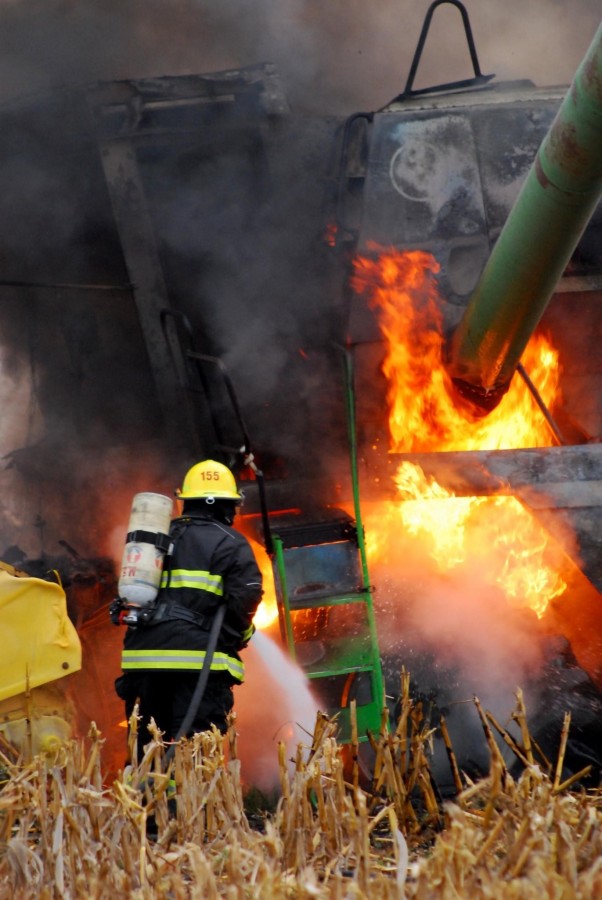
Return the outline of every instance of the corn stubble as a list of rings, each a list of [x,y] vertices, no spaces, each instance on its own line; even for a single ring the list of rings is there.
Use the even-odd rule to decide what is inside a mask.
[[[395,727],[388,728],[386,713],[380,735],[371,736],[374,761],[371,785],[361,778],[358,745],[354,740],[345,753],[336,741],[337,722],[319,714],[313,734],[290,761],[282,744],[279,749],[280,792],[276,807],[262,815],[260,825],[246,812],[234,719],[225,738],[214,730],[178,743],[170,769],[164,772],[166,748],[158,731],[151,731],[144,757],[110,784],[102,782],[102,737],[92,725],[87,740],[67,744],[57,757],[25,761],[5,742],[0,748],[0,898],[208,898],[383,898],[567,898],[602,897],[602,791],[578,788],[586,770],[562,781],[563,756],[571,720],[566,716],[556,761],[546,760],[530,737],[522,695],[518,690],[515,716],[521,739],[512,736],[473,698],[491,753],[490,772],[485,779],[472,783],[458,766],[444,720],[439,723],[457,792],[453,801],[442,803],[429,766],[432,729],[425,720],[421,706],[410,699],[409,676],[404,671],[401,682],[401,712]],[[493,734],[496,730],[524,768],[519,778],[511,777]],[[132,749],[137,723],[131,720]]]

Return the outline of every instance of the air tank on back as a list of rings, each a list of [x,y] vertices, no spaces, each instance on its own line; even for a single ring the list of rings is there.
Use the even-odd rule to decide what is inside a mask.
[[[150,492],[143,492],[135,495],[133,499],[122,562],[121,572],[118,586],[120,598],[135,607],[146,607],[156,599],[160,585],[164,558],[169,546],[169,531],[173,502],[170,497]]]

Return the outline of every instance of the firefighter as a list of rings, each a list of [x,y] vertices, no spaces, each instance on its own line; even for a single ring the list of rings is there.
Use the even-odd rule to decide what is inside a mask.
[[[124,700],[127,720],[139,702],[138,759],[142,758],[143,747],[149,740],[148,725],[152,717],[168,741],[176,738],[184,721],[190,719],[191,704],[206,655],[209,671],[206,687],[184,737],[215,726],[224,734],[227,717],[233,706],[233,686],[243,682],[244,666],[239,654],[255,631],[252,621],[262,595],[262,577],[248,540],[232,526],[241,498],[233,474],[224,464],[206,459],[190,468],[177,495],[183,502],[182,515],[172,520],[170,530],[171,548],[166,557],[158,597],[149,621],[126,630],[122,655],[122,676],[116,680],[116,692]],[[222,624],[215,621],[220,605],[225,605]],[[211,635],[219,629],[216,645]],[[207,649],[216,646],[213,654]]]

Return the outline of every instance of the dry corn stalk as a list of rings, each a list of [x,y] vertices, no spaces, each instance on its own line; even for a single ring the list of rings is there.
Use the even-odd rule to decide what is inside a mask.
[[[20,765],[11,752],[3,753],[8,776],[0,795],[0,897],[31,898],[187,897],[220,898],[335,898],[464,897],[519,898],[600,896],[602,891],[602,796],[599,791],[569,793],[570,779],[561,780],[563,750],[561,745],[553,779],[530,759],[523,746],[515,744],[526,766],[519,780],[512,779],[495,752],[488,777],[463,789],[444,809],[446,828],[437,835],[442,813],[429,768],[429,744],[432,734],[421,707],[410,699],[408,678],[402,679],[401,714],[395,730],[371,737],[377,763],[371,792],[345,780],[343,755],[336,741],[336,723],[319,715],[310,747],[299,746],[292,774],[281,749],[281,799],[261,831],[251,828],[246,817],[235,733],[224,738],[215,729],[178,744],[171,769],[165,772],[165,747],[160,733],[154,728],[142,759],[111,785],[101,784],[102,738],[93,727],[86,742],[72,742],[55,761],[41,758]],[[147,832],[154,818],[157,834],[151,841]],[[526,741],[526,714],[520,728],[523,745]],[[483,713],[486,722],[499,729],[490,714]],[[172,775],[176,783],[175,798],[170,795]]]

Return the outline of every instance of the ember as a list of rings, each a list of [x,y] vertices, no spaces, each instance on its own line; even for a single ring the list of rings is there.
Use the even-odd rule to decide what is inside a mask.
[[[257,629],[262,630],[269,628],[276,620],[278,614],[275,594],[273,570],[271,561],[263,545],[255,541],[250,535],[248,538],[251,544],[263,577],[263,584],[264,594],[254,619],[254,623]]]

